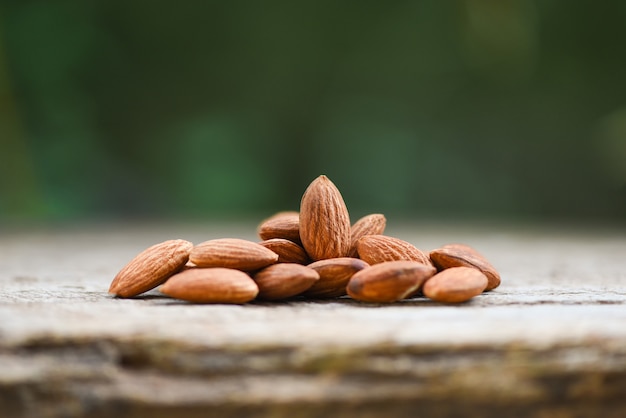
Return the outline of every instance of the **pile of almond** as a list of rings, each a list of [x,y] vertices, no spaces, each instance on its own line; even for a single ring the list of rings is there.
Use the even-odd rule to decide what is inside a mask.
[[[145,250],[128,263],[116,276],[108,292],[118,297],[133,297],[159,286],[162,293],[173,298],[199,303],[245,303],[256,299],[271,301],[292,298],[335,298],[347,295],[356,300],[377,303],[389,303],[421,295],[439,302],[458,303],[495,288],[500,284],[500,275],[487,260],[472,248],[461,244],[451,244],[425,253],[405,240],[383,235],[387,221],[382,214],[368,215],[351,224],[348,211],[340,192],[328,178],[322,175],[312,182],[303,195],[299,212],[280,212],[262,222],[257,229],[262,242],[231,238],[214,239],[196,245],[181,239],[162,242]]]

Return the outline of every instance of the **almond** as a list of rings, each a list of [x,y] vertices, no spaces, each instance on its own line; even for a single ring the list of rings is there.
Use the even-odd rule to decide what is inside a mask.
[[[355,273],[369,266],[365,261],[355,258],[343,257],[341,258],[336,258],[321,260],[308,265],[308,267],[318,272],[320,278],[308,290],[303,293],[304,296],[316,298],[334,298],[346,295],[346,285]]]
[[[358,257],[357,243],[360,238],[367,235],[383,235],[386,225],[386,219],[384,215],[380,214],[371,214],[363,217],[353,224],[351,228],[351,246],[349,252],[349,257]]]
[[[255,282],[245,273],[239,270],[217,267],[212,268],[195,268],[184,271],[173,276],[160,288],[161,292],[171,297],[197,303],[226,303],[241,304],[252,300],[258,295],[258,288]]]
[[[341,194],[335,186],[326,176],[321,175],[310,184],[303,195],[300,208],[300,235],[303,246],[310,258],[314,261],[331,258],[343,257],[347,255],[351,245],[351,228],[348,210]]]
[[[348,283],[347,290],[348,295],[354,299],[367,302],[382,303],[394,302],[403,299],[417,291],[424,282],[426,280],[434,275],[436,271],[434,267],[415,261],[387,261],[366,268],[354,274]]]
[[[299,224],[299,213],[295,211],[284,211],[277,213],[261,222],[257,229],[259,237],[263,240],[267,240],[275,238],[279,238],[286,239],[299,244],[301,243],[300,239]]]
[[[447,244],[438,249],[432,250],[429,254],[430,258],[435,266],[440,270],[447,269],[453,267],[472,267],[481,271],[488,278],[488,284],[484,291],[493,290],[500,285],[501,281],[500,275],[494,267],[479,253],[471,247],[463,244]]]
[[[303,248],[299,245],[289,240],[280,238],[273,238],[260,242],[259,244],[275,252],[279,256],[278,263],[287,263],[308,264],[310,261],[308,256]]]
[[[217,267],[232,268],[244,271],[253,271],[270,265],[278,261],[278,255],[272,251],[257,243],[241,239],[233,238],[222,238],[206,241],[197,245],[191,251],[189,255],[189,260],[199,267]]]
[[[277,300],[284,299],[298,295],[310,288],[319,278],[319,274],[315,270],[299,264],[291,263],[280,263],[265,268],[256,273],[253,278],[259,289],[258,298],[266,300]]]
[[[365,235],[358,240],[357,245],[358,254],[360,258],[370,264],[375,264],[387,261],[398,261],[402,260],[409,261],[416,261],[428,265],[432,265],[427,255],[410,243],[397,238],[381,235]]]
[[[168,240],[150,247],[146,249],[135,257],[124,267],[119,272],[115,277],[110,285],[109,292],[117,296],[126,298],[136,296],[152,289],[166,281],[169,277],[177,272],[187,263],[190,252],[194,245],[191,242],[180,239]]]
[[[482,293],[488,284],[488,279],[481,271],[471,267],[452,267],[434,275],[426,281],[422,289],[423,294],[430,299],[440,302],[449,303],[455,303],[464,302]]]

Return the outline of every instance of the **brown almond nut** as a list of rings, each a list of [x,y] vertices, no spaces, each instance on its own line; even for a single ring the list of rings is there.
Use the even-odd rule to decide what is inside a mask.
[[[273,238],[260,242],[259,244],[275,252],[279,257],[277,263],[294,263],[306,265],[310,262],[309,258],[304,249],[296,243],[286,239],[278,238]]]
[[[354,299],[367,302],[382,303],[394,302],[405,298],[415,293],[425,281],[436,273],[436,268],[416,261],[387,261],[366,268],[354,274],[348,283],[347,288],[348,295]]]
[[[344,257],[340,258],[336,258],[321,260],[308,265],[308,267],[318,272],[320,277],[303,295],[307,297],[318,298],[333,298],[342,296],[347,294],[346,287],[348,282],[355,273],[369,266],[369,264],[362,260],[355,258]]]
[[[386,219],[384,215],[380,214],[371,214],[361,218],[351,226],[351,247],[349,253],[349,257],[358,257],[357,243],[360,238],[366,235],[383,235],[386,225]]]
[[[325,176],[321,175],[310,184],[304,193],[301,201],[300,214],[300,235],[303,246],[310,258],[314,261],[331,258],[343,257],[347,255],[351,245],[351,228],[348,210],[341,194],[335,185]]]
[[[187,263],[193,244],[188,241],[180,239],[168,240],[150,247],[146,249],[136,256],[124,267],[117,274],[110,285],[109,292],[117,296],[126,298],[135,296],[155,288],[181,269]]]
[[[367,235],[360,238],[357,243],[357,248],[359,257],[371,265],[387,261],[398,261],[402,260],[409,261],[416,261],[428,265],[432,265],[427,255],[417,248],[412,244],[397,238],[381,235]]]
[[[423,294],[430,299],[440,302],[449,303],[455,303],[464,302],[482,293],[488,284],[488,279],[481,271],[472,267],[453,267],[444,270],[436,274],[425,282],[422,289]]]
[[[286,239],[299,244],[301,243],[300,239],[299,224],[299,213],[295,211],[286,211],[282,212],[279,212],[261,222],[257,229],[257,233],[262,240],[267,240],[275,238],[279,238]]]
[[[159,289],[162,293],[174,298],[199,303],[224,303],[241,304],[252,300],[258,295],[258,288],[255,282],[245,273],[239,270],[217,267],[211,268],[193,268],[174,275]]]
[[[266,267],[278,261],[278,255],[272,251],[257,243],[246,240],[234,238],[222,238],[206,241],[197,245],[192,249],[189,255],[189,260],[199,267],[218,267],[231,268],[246,271],[252,271]]]
[[[256,273],[253,278],[259,289],[258,299],[267,300],[279,300],[289,298],[301,294],[313,285],[319,279],[319,275],[315,270],[299,264],[291,263],[280,263],[265,268]]]
[[[453,267],[472,267],[481,271],[488,279],[488,284],[484,291],[492,290],[499,286],[501,282],[501,278],[495,267],[488,262],[485,257],[469,246],[462,244],[449,244],[433,250],[429,254],[430,258],[439,271]]]

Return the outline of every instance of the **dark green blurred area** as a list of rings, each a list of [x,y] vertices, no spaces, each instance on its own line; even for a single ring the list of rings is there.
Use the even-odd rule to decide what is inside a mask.
[[[622,221],[626,219],[626,2],[620,1],[262,1],[1,1],[0,10],[0,222],[138,218],[208,219],[227,216],[266,216],[275,210],[298,209],[300,198],[308,183],[321,173],[329,176],[342,192],[353,217],[373,212],[410,219],[451,218],[525,220]]]

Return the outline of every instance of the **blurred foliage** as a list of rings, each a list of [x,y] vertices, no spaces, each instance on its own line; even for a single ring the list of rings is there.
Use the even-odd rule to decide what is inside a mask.
[[[355,217],[374,211],[408,218],[463,217],[518,219],[625,220],[626,208],[626,2],[573,0],[337,1],[76,1],[3,0],[0,4],[0,215],[4,221],[97,218],[175,217],[183,219],[268,214],[276,210],[297,209],[302,192],[314,177],[325,173],[338,185]]]

